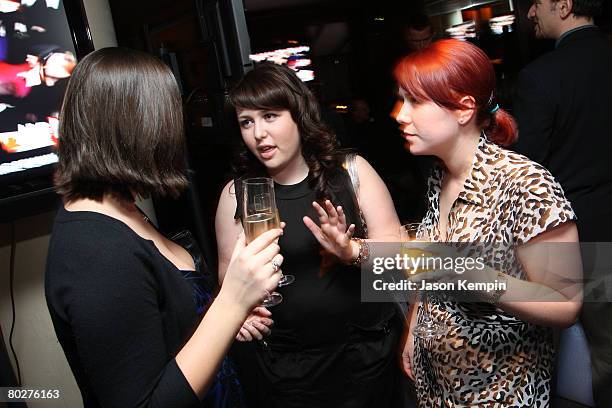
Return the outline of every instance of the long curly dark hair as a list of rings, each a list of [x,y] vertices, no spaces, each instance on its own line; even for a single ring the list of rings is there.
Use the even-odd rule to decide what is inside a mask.
[[[293,120],[297,125],[301,141],[301,152],[309,169],[318,199],[331,198],[338,187],[334,185],[334,176],[346,153],[338,149],[335,134],[321,120],[319,105],[312,93],[290,68],[270,63],[261,63],[243,77],[229,93],[229,103],[235,109],[274,110],[289,110]],[[232,169],[235,177],[267,175],[265,167],[249,150],[243,140],[232,162]]]

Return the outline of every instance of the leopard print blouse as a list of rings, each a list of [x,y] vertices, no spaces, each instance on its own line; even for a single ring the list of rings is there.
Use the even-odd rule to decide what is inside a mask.
[[[450,327],[445,336],[432,340],[415,339],[415,351],[414,360],[419,407],[548,407],[554,354],[551,329],[522,321],[489,304],[447,302],[433,296],[429,301],[427,312],[437,321],[444,321]],[[484,254],[492,261],[491,267],[518,278],[524,278],[524,272],[513,248],[558,225],[575,219],[575,215],[560,186],[546,169],[523,156],[495,145],[483,135],[480,139],[472,164],[471,174],[450,211],[446,237],[447,242],[486,242],[488,248],[495,248],[495,254]],[[434,168],[430,178],[428,194],[429,207],[423,221],[433,241],[440,241],[439,220],[439,200],[444,169],[441,165]],[[423,303],[418,307],[417,318],[420,323],[424,316]]]

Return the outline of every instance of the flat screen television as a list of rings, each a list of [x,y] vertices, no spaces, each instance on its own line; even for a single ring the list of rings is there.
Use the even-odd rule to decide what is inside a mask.
[[[312,62],[309,56],[310,48],[311,47],[298,45],[294,47],[278,49],[263,52],[249,55],[249,58],[256,63],[259,63],[264,61],[271,62],[281,65],[284,65],[295,71],[296,75],[304,82],[312,81],[316,78],[311,66]]]
[[[82,2],[78,0],[0,0],[0,220],[14,219],[47,209],[52,201],[57,201],[52,186],[52,174],[57,158],[55,148],[60,136],[58,132],[58,118],[64,92],[69,78],[77,60],[93,50],[93,46]]]

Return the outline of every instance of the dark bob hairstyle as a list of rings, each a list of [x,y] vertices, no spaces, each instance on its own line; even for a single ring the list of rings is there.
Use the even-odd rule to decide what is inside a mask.
[[[58,192],[67,202],[84,198],[99,200],[106,194],[131,201],[137,196],[178,196],[187,185],[185,173],[182,104],[179,90],[172,72],[159,60],[143,52],[121,48],[104,48],[87,55],[76,67],[68,84],[60,115],[59,163],[55,176],[55,184]]]
[[[335,134],[322,122],[318,103],[313,94],[291,69],[271,63],[261,63],[243,77],[230,92],[229,101],[232,107],[236,109],[275,110],[288,110],[299,131],[302,153],[304,159],[308,166],[315,185],[316,194],[320,198],[328,198],[333,196],[333,191],[339,187],[334,185],[334,175],[341,164],[345,153],[338,149]],[[265,168],[249,150],[243,142],[233,164],[234,172],[236,177],[261,175],[265,174]]]

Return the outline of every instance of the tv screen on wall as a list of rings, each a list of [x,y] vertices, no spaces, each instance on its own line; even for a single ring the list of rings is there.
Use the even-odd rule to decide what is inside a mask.
[[[311,66],[312,62],[309,56],[310,48],[311,47],[298,45],[294,47],[278,49],[263,52],[249,55],[249,58],[256,63],[259,63],[265,61],[287,66],[294,71],[299,78],[304,82],[312,81],[316,78]]]
[[[94,49],[90,41],[79,41],[83,38],[90,39],[81,1],[71,1],[66,4],[61,0],[0,0],[0,201],[34,193],[38,190],[51,187],[51,176],[54,165],[58,159],[54,149],[62,135],[58,134],[59,113],[66,86],[79,57]]]

